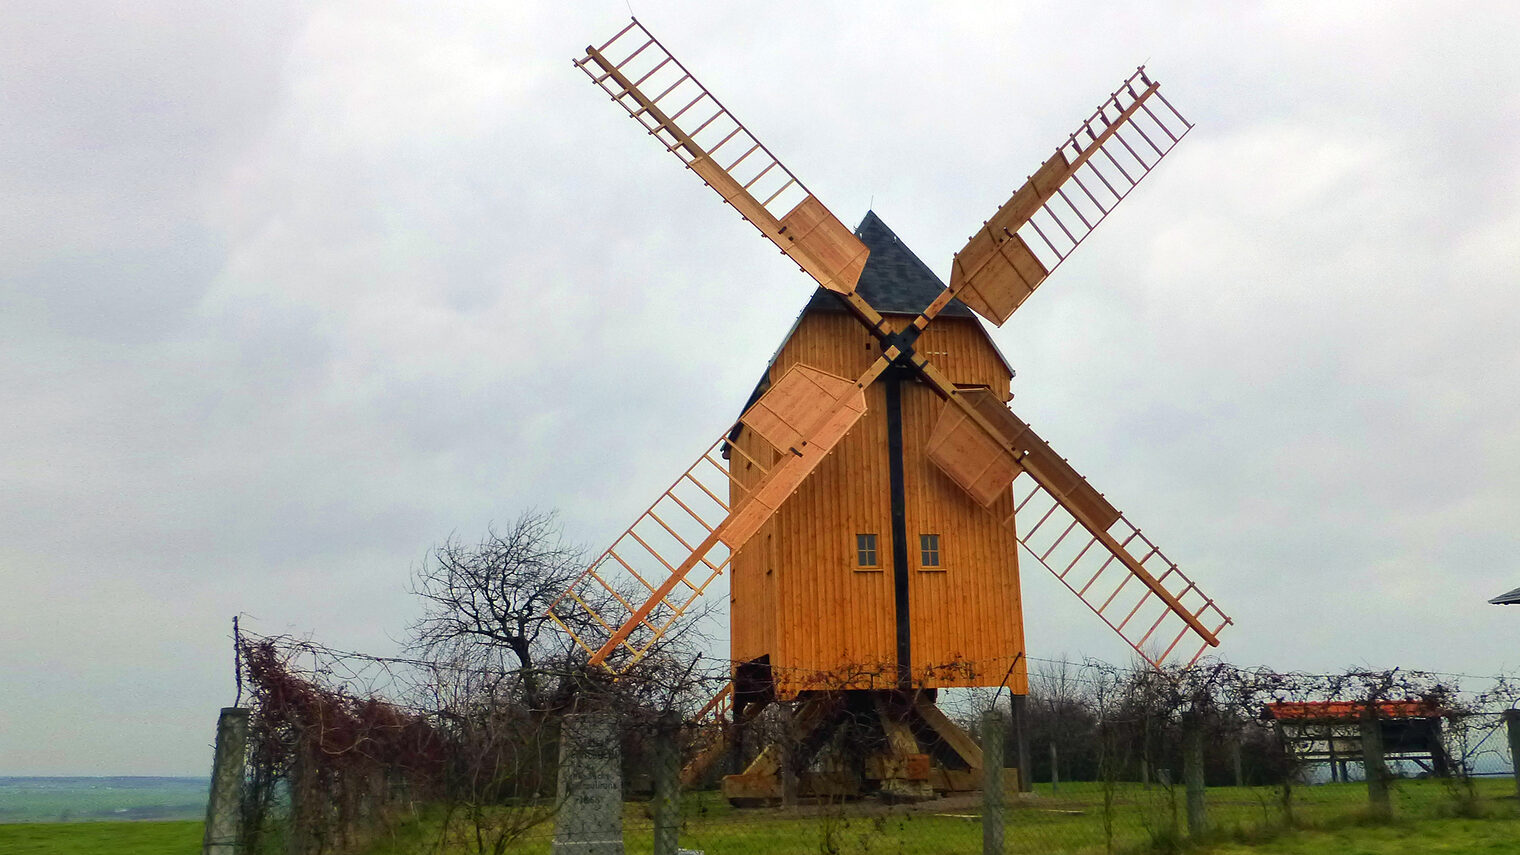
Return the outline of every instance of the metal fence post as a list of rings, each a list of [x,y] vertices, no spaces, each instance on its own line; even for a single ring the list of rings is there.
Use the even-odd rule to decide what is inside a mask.
[[[1183,757],[1187,822],[1189,834],[1194,837],[1203,834],[1207,827],[1207,818],[1205,798],[1204,755],[1204,722],[1201,716],[1194,714],[1185,714],[1182,719],[1184,747]]]
[[[1006,726],[1000,715],[994,709],[984,712],[981,721],[981,732],[983,764],[982,796],[983,800],[982,820],[983,840],[983,855],[1001,855],[1004,851],[1004,809],[1003,776],[1004,735]]]
[[[620,737],[615,716],[599,711],[567,714],[562,721],[557,791],[557,810],[552,855],[623,855],[622,820],[622,789]]]
[[[1383,756],[1383,745],[1380,723],[1369,705],[1360,720],[1360,732],[1364,771],[1367,783],[1370,809],[1373,817],[1384,820],[1390,819],[1392,814],[1389,790],[1389,773]]]
[[[678,741],[680,724],[678,715],[668,714],[663,716],[658,729],[654,750],[654,791],[653,822],[654,826],[653,855],[676,855],[678,848],[680,817],[680,762]]]
[[[229,706],[221,709],[217,722],[213,764],[203,838],[202,855],[238,855],[242,848],[242,794],[245,771],[245,757],[250,710]]]

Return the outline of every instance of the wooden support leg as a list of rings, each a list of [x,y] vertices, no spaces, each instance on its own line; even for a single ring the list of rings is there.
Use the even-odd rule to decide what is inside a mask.
[[[793,750],[811,740],[821,728],[836,723],[839,700],[836,694],[821,693],[811,696],[802,702],[783,735],[786,746],[775,743],[766,746],[741,774],[724,776],[722,790],[726,798],[735,804],[754,804],[784,799],[783,764],[788,761],[788,748]]]
[[[877,715],[886,738],[887,753],[874,758],[875,776],[880,776],[882,796],[895,800],[924,800],[933,798],[934,791],[929,778],[930,767],[929,756],[921,752],[919,744],[907,720],[914,710],[907,706],[895,711],[888,703],[888,696],[878,694],[873,699]]]

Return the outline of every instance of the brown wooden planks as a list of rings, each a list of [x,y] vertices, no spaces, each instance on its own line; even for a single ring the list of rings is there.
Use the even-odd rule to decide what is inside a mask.
[[[808,438],[822,431],[839,402],[848,395],[858,401],[852,409],[856,414],[865,412],[864,398],[851,380],[804,365],[796,365],[779,379],[740,419],[749,428],[756,431],[776,449],[789,450],[798,449],[808,443]]]
[[[1119,518],[1119,512],[1071,466],[988,391],[968,390],[958,394],[998,429],[996,435],[990,434],[957,407],[946,408],[940,417],[930,442],[929,455],[946,473],[984,506],[990,505],[1024,468],[1020,461],[1036,466],[1049,484],[1049,490],[1065,504],[1079,506],[1090,520],[1105,531]]]
[[[982,506],[988,507],[1004,494],[1014,479],[1022,470],[1014,456],[996,436],[991,435],[958,407],[946,407],[939,417],[927,446],[929,458]]]
[[[956,296],[979,314],[1000,325],[1032,294],[1034,290],[1048,275],[1048,271],[1020,237],[1014,233],[996,246],[990,259],[973,273],[963,276],[964,282],[954,285]]]
[[[732,657],[743,662],[768,654],[783,698],[817,686],[818,681],[841,676],[853,688],[888,688],[895,684],[896,648],[891,565],[890,495],[883,388],[878,384],[864,390],[867,412],[749,542],[735,553],[732,583]],[[904,388],[905,456],[915,681],[926,686],[997,685],[1006,678],[1017,692],[1026,686],[1022,664],[1008,672],[1024,649],[1014,532],[1000,524],[1011,510],[1011,500],[984,511],[927,458],[925,446],[944,402],[927,387],[910,381]],[[770,369],[776,383],[798,364],[844,377],[856,376],[881,355],[874,339],[849,314],[814,311],[804,317]],[[941,317],[919,338],[919,347],[957,383],[989,387],[998,400],[1005,396],[1011,374],[974,319]],[[873,570],[856,569],[854,534],[876,533],[883,567]],[[918,534],[941,533],[944,569],[919,569]],[[750,455],[775,453],[757,431],[744,430],[736,442]],[[911,319],[892,317],[891,324],[900,328]],[[740,463],[735,476],[749,477]]]
[[[817,198],[809,194],[781,219],[780,236],[784,241],[778,241],[789,255],[795,254],[786,245],[790,242],[816,259],[828,276],[826,280],[820,280],[824,287],[842,293],[851,292],[862,271],[869,252],[861,241],[840,221],[830,213]]]
[[[1071,174],[1071,167],[1064,155],[1058,150],[1015,192],[968,242],[954,258],[950,287],[964,303],[1000,326],[1049,273],[1016,233],[1056,191]]]

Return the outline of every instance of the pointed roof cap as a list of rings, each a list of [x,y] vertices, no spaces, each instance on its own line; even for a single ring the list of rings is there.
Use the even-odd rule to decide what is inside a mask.
[[[918,314],[943,292],[946,286],[896,235],[873,211],[868,211],[854,233],[871,252],[857,284],[857,291],[879,312],[886,314]],[[748,410],[769,387],[769,370],[806,315],[812,311],[843,313],[848,311],[839,296],[819,286],[777,347],[743,409]],[[940,316],[971,318],[982,332],[994,353],[1012,376],[1014,370],[973,311],[958,299],[953,299],[940,311]],[[736,440],[742,431],[741,424],[735,426],[729,436],[730,441]]]
[[[854,233],[871,251],[856,287],[858,293],[879,312],[886,314],[918,314],[943,292],[946,286],[898,237],[873,211],[868,211]],[[807,308],[829,311],[845,311],[844,307],[825,290],[820,287],[815,292]],[[953,299],[939,314],[949,317],[972,317],[972,311],[958,299]]]
[[[1512,590],[1491,599],[1488,602],[1492,604],[1509,605],[1507,604],[1520,604],[1520,587]]]

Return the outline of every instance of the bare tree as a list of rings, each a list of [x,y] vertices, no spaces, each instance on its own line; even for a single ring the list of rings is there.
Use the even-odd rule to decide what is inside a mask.
[[[531,711],[562,704],[568,695],[603,684],[604,680],[584,671],[585,657],[576,644],[546,613],[551,603],[575,582],[586,566],[584,550],[566,543],[556,513],[529,509],[521,514],[504,530],[489,529],[485,538],[473,545],[452,537],[434,549],[414,575],[413,590],[426,603],[423,615],[411,626],[411,651],[433,661],[498,670],[519,688],[522,701]],[[661,709],[677,703],[677,698],[692,690],[697,661],[711,642],[702,631],[716,602],[698,602],[634,663],[621,663],[618,694]],[[630,579],[617,593],[599,586],[583,586],[577,594],[588,608],[561,609],[556,612],[580,638],[598,638],[608,631],[592,613],[619,614],[623,603],[639,601],[638,591]]]
[[[573,641],[547,616],[547,608],[584,570],[583,550],[565,542],[555,512],[525,510],[502,532],[492,527],[478,544],[470,544],[452,536],[434,549],[414,574],[413,591],[425,601],[424,613],[411,627],[411,649],[431,659],[473,662],[502,668],[518,675],[524,702],[534,710],[542,704],[541,670],[550,663],[561,664],[573,651]]]

